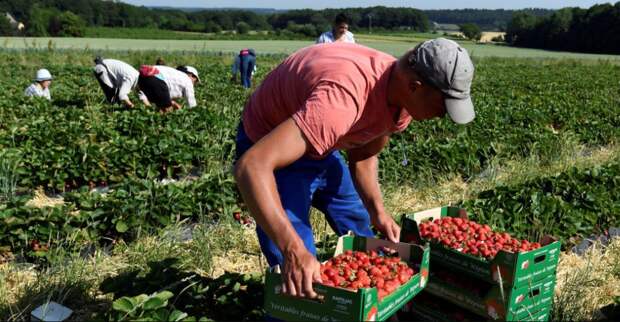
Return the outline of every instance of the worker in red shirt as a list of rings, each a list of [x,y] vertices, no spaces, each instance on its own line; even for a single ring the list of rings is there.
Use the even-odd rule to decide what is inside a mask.
[[[235,177],[242,196],[257,224],[257,232],[261,248],[270,265],[280,264],[283,275],[283,292],[294,296],[315,298],[312,282],[320,282],[320,265],[315,256],[316,251],[309,216],[311,206],[323,212],[332,228],[339,236],[351,231],[360,236],[373,236],[371,225],[393,242],[398,242],[400,228],[385,210],[378,180],[378,156],[392,133],[404,130],[412,120],[420,121],[443,116],[447,113],[455,122],[462,124],[472,121],[475,115],[470,95],[470,88],[474,73],[474,67],[466,50],[453,41],[441,38],[422,43],[398,59],[384,53],[360,45],[345,43],[320,44],[301,49],[287,58],[269,74],[246,103],[237,135],[237,159],[235,167]],[[347,153],[348,165],[340,153],[341,149]]]

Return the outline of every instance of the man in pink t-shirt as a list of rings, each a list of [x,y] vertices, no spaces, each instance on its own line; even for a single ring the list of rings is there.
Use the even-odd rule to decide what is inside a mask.
[[[392,241],[398,241],[400,228],[385,210],[378,181],[378,155],[392,133],[404,130],[412,120],[420,121],[448,114],[455,122],[463,124],[472,121],[475,115],[469,92],[475,70],[466,50],[453,41],[441,38],[422,43],[398,59],[370,48],[348,43],[321,44],[301,49],[287,58],[269,74],[247,102],[238,131],[235,177],[242,196],[258,225],[257,232],[261,247],[270,265],[281,264],[283,273],[283,292],[295,296],[316,297],[311,284],[321,280],[320,265],[315,257],[316,250],[308,216],[311,205],[323,212],[334,231],[340,235],[351,231],[360,236],[373,236],[370,224]],[[339,151],[345,149],[348,159],[348,167]]]

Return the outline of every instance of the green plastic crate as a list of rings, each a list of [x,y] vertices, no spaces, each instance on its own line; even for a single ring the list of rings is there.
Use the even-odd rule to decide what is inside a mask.
[[[290,321],[382,321],[390,317],[426,286],[428,280],[429,248],[405,243],[393,243],[384,240],[348,235],[339,238],[334,257],[348,250],[360,251],[375,250],[383,246],[397,249],[400,258],[415,268],[418,273],[411,277],[409,281],[379,302],[376,288],[365,288],[354,291],[318,284],[314,284],[314,289],[320,296],[321,300],[299,299],[281,294],[281,275],[277,266],[269,269],[266,275],[264,308],[269,315],[275,318]]]
[[[542,247],[528,252],[514,253],[502,251],[498,252],[494,259],[490,260],[462,253],[438,243],[430,243],[431,249],[431,266],[436,263],[444,267],[448,267],[473,277],[497,284],[501,283],[507,287],[518,288],[524,285],[546,278],[551,275],[555,275],[559,258],[561,243],[547,237],[540,241]],[[466,210],[455,207],[441,207],[403,216],[401,235],[401,242],[420,243],[425,242],[419,235],[418,225],[425,220],[449,216],[467,218]]]

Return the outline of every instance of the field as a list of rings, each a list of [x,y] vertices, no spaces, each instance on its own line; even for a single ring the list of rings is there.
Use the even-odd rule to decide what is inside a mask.
[[[255,46],[259,53],[258,83],[287,53],[310,42],[141,41],[131,40],[53,39],[49,50],[46,40],[2,39],[8,49],[0,52],[0,177],[0,320],[26,320],[31,310],[50,298],[77,311],[71,320],[102,319],[122,320],[188,316],[218,320],[254,320],[262,318],[262,272],[266,269],[251,225],[239,225],[231,215],[238,211],[248,216],[238,198],[231,172],[235,131],[244,100],[251,92],[229,83],[230,52],[244,46]],[[521,238],[536,239],[548,233],[562,240],[566,251],[583,238],[617,225],[620,219],[620,108],[620,65],[600,60],[497,58],[483,56],[564,55],[557,53],[468,44],[475,56],[477,72],[472,93],[479,117],[469,126],[458,126],[445,119],[413,124],[404,133],[394,136],[381,157],[381,182],[387,208],[394,216],[447,204],[462,205],[472,212],[475,219]],[[95,51],[138,65],[163,56],[169,65],[190,64],[200,69],[204,82],[196,89],[198,107],[163,115],[144,107],[129,110],[106,105],[89,68]],[[617,244],[606,251],[596,251],[584,258],[564,254],[554,310],[555,319],[578,320],[595,318],[599,308],[611,304],[618,295],[620,251]],[[36,68],[47,66],[55,77],[51,103],[23,98],[22,94]],[[330,252],[335,238],[320,215],[314,212],[312,220],[321,254]],[[413,45],[400,39],[375,39],[373,35],[359,37],[362,42],[398,54]],[[612,56],[570,55],[574,58],[618,58]],[[596,265],[596,274],[589,274],[589,265]],[[184,52],[157,50],[178,49]]]
[[[34,38],[0,37],[0,42],[4,48],[15,49],[43,49],[52,48],[56,49],[101,50],[145,50],[207,52],[224,53],[236,52],[243,48],[254,48],[258,53],[269,54],[277,54],[290,53],[298,49],[312,44],[313,41],[291,40],[187,40],[186,34],[182,40],[169,40],[90,38],[48,38],[44,37]],[[620,56],[610,55],[585,54],[512,47],[492,44],[478,44],[463,40],[464,47],[468,49],[471,55],[475,57],[512,57],[535,58],[564,58],[602,60],[618,60]],[[387,35],[363,34],[356,35],[358,42],[364,45],[384,51],[397,56],[405,52],[421,41],[440,36],[431,34],[408,34],[404,33]]]

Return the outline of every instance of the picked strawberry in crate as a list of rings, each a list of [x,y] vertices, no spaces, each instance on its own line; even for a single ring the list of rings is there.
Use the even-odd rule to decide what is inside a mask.
[[[402,216],[401,242],[420,244],[429,242],[431,250],[430,262],[432,266],[436,264],[446,266],[461,273],[487,281],[516,288],[536,282],[555,274],[559,258],[561,243],[549,236],[545,236],[538,242],[531,242],[514,238],[505,232],[495,232],[487,225],[469,220],[467,210],[457,207],[441,207]]]
[[[264,308],[271,317],[288,321],[383,321],[391,317],[398,311],[426,286],[429,274],[429,245],[415,245],[407,243],[395,243],[385,240],[367,237],[355,236],[350,233],[339,238],[333,258],[323,263],[321,267],[321,276],[323,283],[314,283],[313,288],[319,297],[314,300],[289,296],[282,293],[282,278],[279,265],[269,268],[265,278]]]
[[[400,286],[406,283],[415,273],[414,269],[410,267],[407,263],[401,260],[396,250],[385,247],[380,253],[374,250],[366,251],[365,252],[348,250],[321,265],[321,274],[323,285],[338,287],[354,290],[361,288],[377,287],[379,300],[392,293]]]
[[[500,250],[513,253],[526,252],[537,249],[541,247],[540,243],[536,242],[531,243],[526,240],[520,240],[511,236],[507,233],[493,232],[490,227],[465,218],[455,217],[441,217],[433,220],[429,219],[419,224],[420,236],[424,239],[437,243],[456,250],[460,252],[490,259],[494,258]]]

